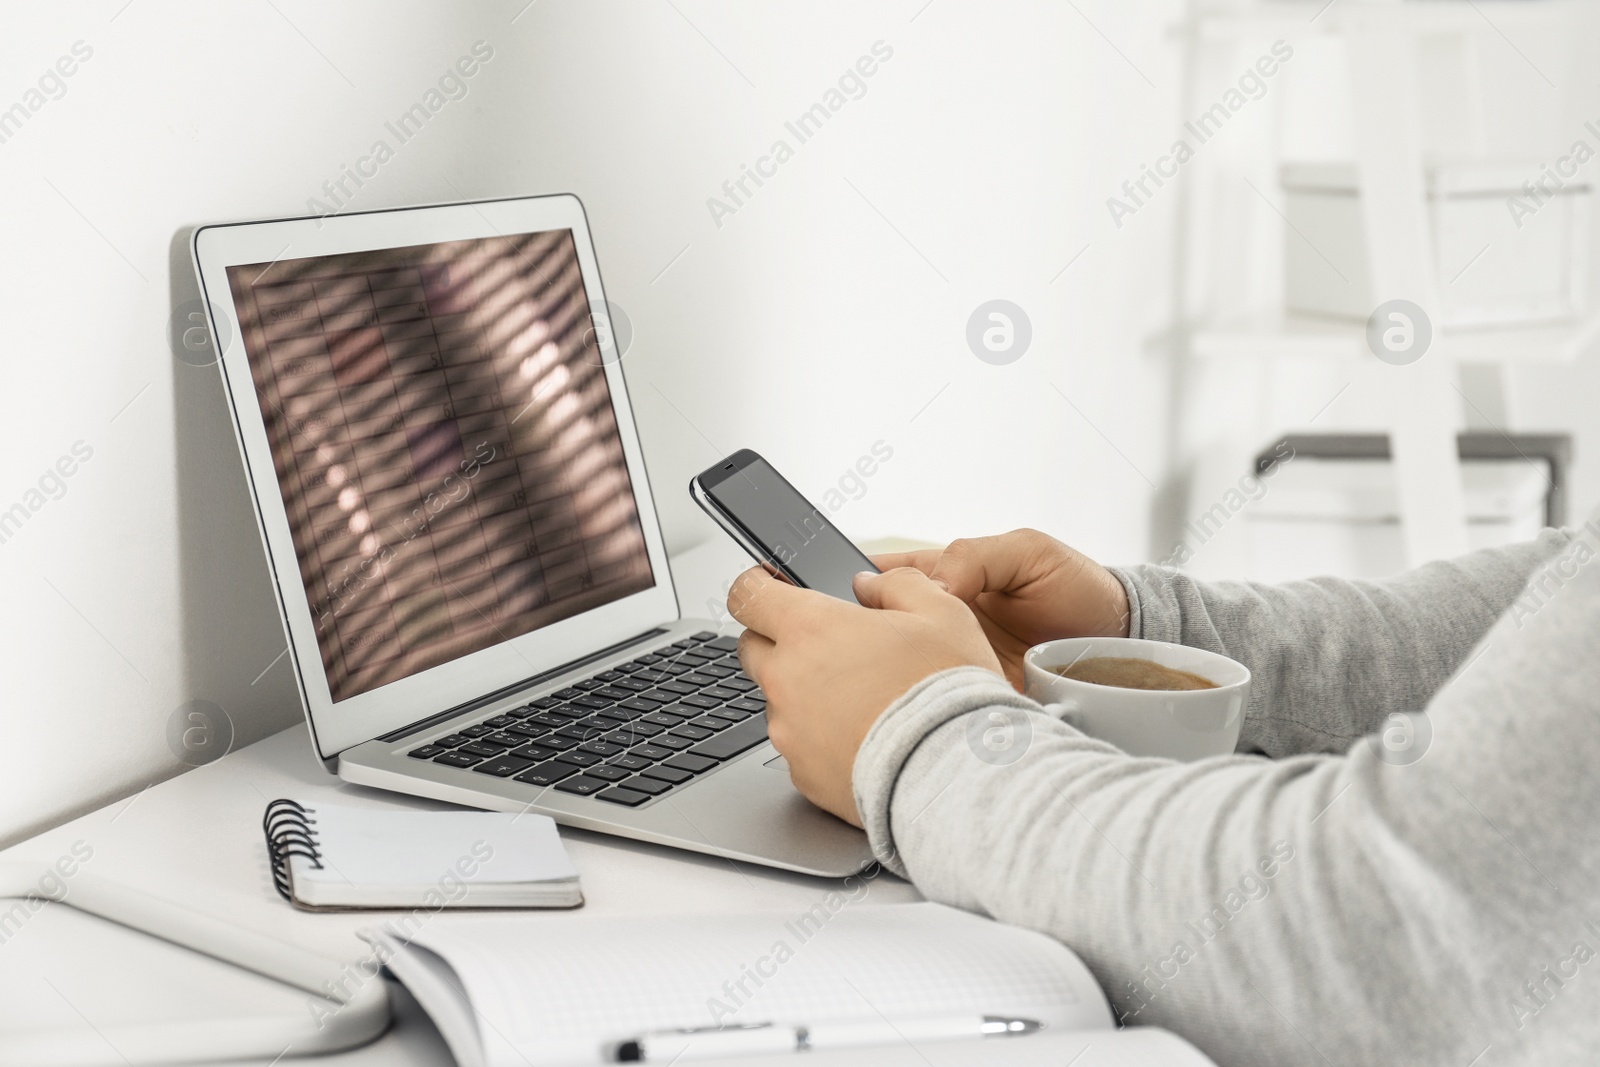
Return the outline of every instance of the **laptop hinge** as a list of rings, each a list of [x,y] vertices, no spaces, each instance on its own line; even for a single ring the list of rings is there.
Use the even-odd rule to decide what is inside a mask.
[[[618,652],[668,632],[666,628],[658,627],[517,682],[464,703],[434,714],[374,739],[383,742],[397,741],[454,717],[475,711],[573,670],[608,657]]]

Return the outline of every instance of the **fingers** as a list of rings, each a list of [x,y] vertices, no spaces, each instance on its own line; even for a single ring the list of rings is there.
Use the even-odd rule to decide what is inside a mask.
[[[906,567],[914,568],[925,574],[930,574],[944,550],[936,548],[906,552],[878,554],[870,557],[871,561],[882,571]]]
[[[923,614],[947,610],[953,602],[949,594],[925,574],[914,568],[904,567],[877,574],[863,572],[855,576],[854,590],[860,603],[867,608],[897,610]]]
[[[764,685],[763,676],[770,661],[770,657],[776,646],[773,640],[747,628],[739,637],[738,654],[741,665],[747,675],[759,685]]]
[[[1038,573],[1040,561],[1056,543],[1038,531],[1023,529],[1000,535],[955,540],[948,545],[929,574],[932,579],[943,582],[952,594],[969,603],[981,593],[1014,590],[1024,585]]]
[[[737,621],[761,634],[776,638],[788,627],[817,609],[817,600],[830,600],[824,594],[801,589],[768,573],[763,567],[757,566],[742,573],[730,587],[727,603],[729,612]]]

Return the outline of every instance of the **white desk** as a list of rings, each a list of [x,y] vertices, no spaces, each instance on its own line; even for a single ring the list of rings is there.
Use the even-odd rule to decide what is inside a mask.
[[[97,876],[342,962],[356,962],[369,951],[354,933],[399,912],[305,913],[279,899],[272,885],[260,827],[264,807],[272,798],[337,799],[350,804],[440,810],[450,806],[340,783],[314,759],[306,728],[302,724],[0,852],[0,861],[30,862],[41,868],[68,854],[76,841],[94,850],[83,868]],[[581,873],[588,913],[607,915],[687,914],[740,910],[804,911],[839,883],[565,828],[561,833]],[[739,549],[723,538],[674,559],[674,571],[685,615],[704,616],[726,580],[748,564]],[[395,1028],[373,1045],[322,1061],[342,1065],[431,1065],[451,1062],[426,1019],[402,1009]],[[920,900],[913,887],[886,872],[875,879],[861,905]],[[527,911],[526,922],[544,921],[563,912]],[[97,963],[111,972],[120,966],[114,955]]]
[[[264,805],[277,797],[338,800],[349,804],[443,810],[447,805],[344,784],[325,773],[313,757],[308,734],[302,724],[1,852],[0,861],[29,861],[43,868],[81,842],[94,850],[83,870],[333,959],[353,963],[368,953],[354,932],[400,912],[305,913],[290,907],[273,890],[260,827]],[[589,913],[608,915],[686,914],[743,910],[805,911],[839,883],[565,828],[561,833],[581,874]],[[398,1049],[412,1031],[432,1032],[426,1020],[401,1017],[400,1026],[372,1046],[325,1061],[333,1063],[448,1063],[431,1033],[403,1055]],[[913,887],[886,872],[875,879],[861,905],[920,900]],[[546,921],[565,912],[527,911],[526,922]],[[107,958],[101,965],[114,970],[118,961]],[[425,1058],[409,1058],[432,1048]]]

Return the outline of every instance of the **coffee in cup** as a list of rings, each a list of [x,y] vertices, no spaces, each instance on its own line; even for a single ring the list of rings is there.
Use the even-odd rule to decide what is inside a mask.
[[[1044,643],[1029,650],[1024,657],[1025,692],[1054,715],[1088,735],[1110,743],[1132,755],[1191,760],[1233,753],[1241,732],[1251,673],[1245,666],[1225,656],[1202,649],[1170,643],[1127,638],[1075,638]]]
[[[1217,688],[1216,683],[1198,674],[1135,657],[1117,656],[1093,656],[1051,669],[1063,677],[1098,685],[1141,690],[1181,691]]]

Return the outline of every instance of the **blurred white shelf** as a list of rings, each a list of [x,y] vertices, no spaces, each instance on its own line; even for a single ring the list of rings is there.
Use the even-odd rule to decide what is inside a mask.
[[[1178,29],[1190,28],[1203,39],[1224,39],[1278,32],[1304,33],[1308,30],[1335,33],[1344,29],[1352,18],[1360,17],[1362,9],[1378,8],[1401,15],[1411,28],[1423,33],[1446,34],[1483,30],[1490,25],[1501,32],[1526,26],[1548,26],[1551,21],[1569,17],[1583,6],[1578,0],[1477,0],[1473,3],[1462,3],[1458,0],[1339,0],[1249,0],[1234,5],[1213,7],[1196,12],[1191,20],[1179,24]]]
[[[1197,328],[1191,338],[1192,351],[1199,356],[1219,358],[1269,358],[1300,357],[1343,359],[1369,357],[1363,324],[1291,314],[1275,310],[1249,314]],[[1434,339],[1433,350],[1461,362],[1526,363],[1562,363],[1575,361],[1600,345],[1600,314],[1592,314],[1577,323],[1535,327],[1448,329]]]

